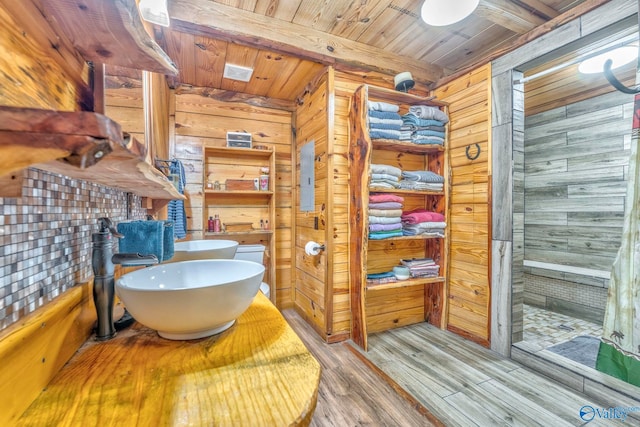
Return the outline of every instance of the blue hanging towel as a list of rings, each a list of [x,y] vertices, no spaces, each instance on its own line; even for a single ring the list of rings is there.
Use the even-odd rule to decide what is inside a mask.
[[[129,222],[122,222],[117,225],[117,231],[125,237],[118,239],[119,253],[137,253],[141,255],[155,255],[161,263],[164,258],[164,243],[165,237],[164,233],[165,227],[164,221],[133,221]]]
[[[168,205],[168,220],[173,222],[173,235],[175,239],[181,239],[185,237],[187,228],[185,209],[183,200],[171,200]],[[186,184],[186,180],[184,168],[181,162],[176,159],[172,159],[170,167],[170,173],[178,176],[178,190],[180,194],[184,194],[184,188]]]

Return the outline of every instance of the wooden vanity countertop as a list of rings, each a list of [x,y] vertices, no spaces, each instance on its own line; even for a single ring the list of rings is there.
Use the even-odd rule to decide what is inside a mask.
[[[172,341],[160,338],[155,331],[136,323],[129,329],[119,332],[115,338],[104,342],[94,342],[92,336],[59,372],[20,418],[18,425],[31,426],[74,425],[115,425],[166,426],[181,425],[234,426],[271,426],[308,425],[315,409],[321,369],[319,364],[275,307],[262,293],[258,293],[252,304],[230,329],[216,336],[190,341]]]

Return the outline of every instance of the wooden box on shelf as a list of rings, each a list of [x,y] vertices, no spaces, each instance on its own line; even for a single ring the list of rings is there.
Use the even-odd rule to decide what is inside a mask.
[[[228,191],[247,191],[256,190],[254,180],[238,179],[225,179],[225,189]]]

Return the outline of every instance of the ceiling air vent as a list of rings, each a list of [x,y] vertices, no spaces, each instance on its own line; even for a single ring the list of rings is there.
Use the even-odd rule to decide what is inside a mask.
[[[253,70],[252,68],[226,63],[225,66],[223,76],[225,78],[246,82],[250,80]]]

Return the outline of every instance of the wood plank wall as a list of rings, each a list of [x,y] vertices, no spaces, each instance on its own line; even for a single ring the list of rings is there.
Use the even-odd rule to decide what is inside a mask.
[[[329,240],[333,216],[328,204],[332,190],[332,179],[329,168],[330,156],[332,156],[333,143],[330,139],[329,115],[333,77],[333,73],[329,68],[314,82],[310,84],[310,89],[302,98],[302,104],[296,108],[296,138],[295,142],[296,174],[295,260],[295,283],[294,304],[296,309],[324,339],[328,340],[331,330],[333,312],[331,299],[333,279],[330,273],[330,257],[334,252],[334,243]],[[314,143],[314,211],[300,211],[300,156],[301,148],[308,143]],[[325,245],[326,249],[316,256],[306,255],[304,248],[308,241],[314,241]]]
[[[0,84],[0,104],[10,106],[54,109],[64,111],[73,111],[88,108],[88,101],[92,101],[92,95],[88,99],[88,68],[86,63],[75,50],[70,41],[57,30],[54,23],[47,20],[41,12],[42,6],[39,0],[27,0],[19,2],[3,1],[0,10],[0,26],[2,33],[0,40],[0,69],[4,72]]]
[[[226,131],[247,132],[252,134],[254,144],[266,145],[274,150],[276,154],[275,187],[276,191],[276,222],[275,226],[277,278],[276,288],[277,304],[279,308],[292,306],[292,184],[292,163],[291,158],[292,140],[292,111],[260,106],[238,101],[224,101],[208,96],[210,92],[205,88],[190,88],[182,92],[179,87],[175,92],[175,117],[169,120],[175,124],[170,131],[174,136],[175,156],[182,161],[187,173],[187,182],[185,193],[188,197],[185,207],[188,219],[188,233],[191,238],[202,238],[203,225],[203,146],[226,146]],[[248,241],[243,243],[257,243]]]
[[[446,85],[438,88],[433,93],[437,99],[449,103],[450,127],[449,150],[452,175],[451,179],[450,214],[447,231],[450,240],[448,317],[447,329],[487,346],[490,340],[490,287],[489,254],[490,204],[489,172],[491,117],[490,107],[491,73],[490,65],[485,65]],[[480,147],[480,155],[474,160],[468,159],[466,153],[467,148],[472,158]]]
[[[620,244],[621,238],[630,150],[633,107],[633,96],[614,91],[613,92],[525,117],[525,260],[546,263],[551,270],[560,265],[598,270],[605,274],[609,271]]]
[[[145,139],[145,122],[142,80],[142,71],[124,69],[121,67],[107,67],[106,71],[105,106],[105,114],[116,122],[120,124],[123,130],[129,133],[139,141],[144,143]]]

